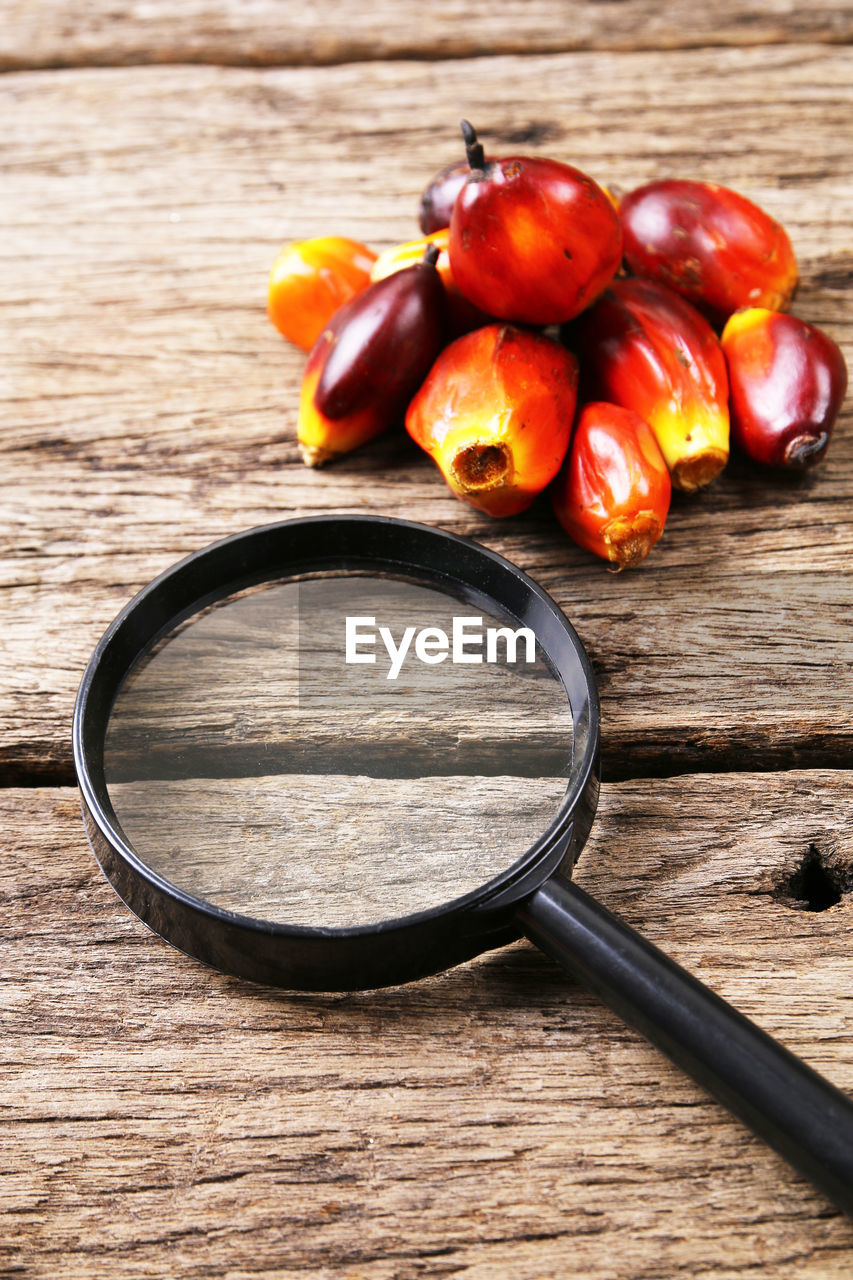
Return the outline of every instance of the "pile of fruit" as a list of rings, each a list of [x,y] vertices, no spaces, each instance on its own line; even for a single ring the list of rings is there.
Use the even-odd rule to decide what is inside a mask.
[[[298,435],[305,463],[317,467],[345,454],[403,420],[412,438],[431,456],[454,494],[495,517],[519,513],[549,486],[557,519],[575,542],[621,568],[641,562],[664,531],[673,487],[692,492],[712,482],[728,461],[730,432],[736,446],[762,465],[801,469],[822,458],[846,393],[847,373],[840,349],[824,332],[786,312],[798,281],[795,255],[785,230],[752,202],[717,184],[674,180],[654,181],[618,199],[573,166],[539,157],[487,158],[470,124],[462,122],[467,158],[437,173],[421,196],[421,238],[378,255],[355,241],[333,236],[290,245],[277,258],[269,282],[268,313],[282,335],[309,352],[300,399]]]

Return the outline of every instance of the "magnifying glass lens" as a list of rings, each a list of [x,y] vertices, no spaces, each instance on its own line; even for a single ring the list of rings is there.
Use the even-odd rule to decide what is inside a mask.
[[[509,869],[549,827],[564,800],[572,766],[572,716],[564,687],[529,628],[474,591],[375,571],[339,571],[258,586],[213,603],[177,625],[136,662],[119,688],[105,732],[104,769],[109,798],[126,839],[140,861],[179,889],[227,911],[280,924],[332,928],[362,926],[405,917],[463,897]]]

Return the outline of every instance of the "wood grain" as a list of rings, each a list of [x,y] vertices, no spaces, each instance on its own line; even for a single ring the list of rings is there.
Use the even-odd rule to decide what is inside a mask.
[[[313,927],[351,927],[395,919],[447,903],[477,889],[506,870],[531,847],[551,823],[567,789],[565,778],[523,778],[506,775],[393,779],[351,775],[276,775],[246,779],[196,779],[118,783],[109,787],[110,798],[125,834],[144,863],[175,885],[222,908],[259,919]]]
[[[2,974],[0,1271],[34,1280],[204,1276],[396,1280],[428,1276],[555,1278],[843,1280],[853,1267],[853,1228],[760,1143],[525,942],[410,987],[339,997],[306,996],[251,986],[202,968],[145,931],[100,877],[84,840],[75,793],[55,789],[2,792],[3,827],[15,856],[0,866]],[[578,881],[844,1089],[853,1090],[853,981],[849,943],[853,914],[853,796],[845,773],[802,772],[633,782],[604,787],[598,823],[578,869]],[[812,847],[846,891],[825,911],[798,910],[789,881]]]
[[[705,45],[751,45],[801,41],[843,42],[853,37],[853,17],[843,0],[803,6],[788,0],[724,0],[711,8],[697,8],[681,0],[661,6],[644,0],[602,4],[587,0],[511,0],[496,7],[485,0],[438,0],[415,11],[392,0],[377,0],[358,5],[330,0],[321,5],[297,6],[266,0],[243,0],[239,5],[218,0],[187,0],[177,9],[161,0],[138,5],[105,1],[71,9],[60,0],[8,0],[0,43],[0,68],[187,62],[262,65],[326,64],[389,58],[446,59],[507,53],[535,53],[587,48],[664,49]]]
[[[838,1280],[853,1272],[853,1228],[760,1143],[525,943],[409,987],[330,998],[256,988],[202,968],[147,932],[102,880],[84,840],[76,794],[64,788],[12,790],[12,781],[69,780],[73,692],[98,635],[131,593],[180,556],[228,532],[291,515],[349,510],[404,514],[480,539],[534,573],[573,617],[592,654],[603,693],[605,768],[610,775],[831,764],[842,770],[717,774],[607,784],[578,880],[841,1087],[853,1092],[851,755],[853,478],[849,408],[824,464],[800,482],[758,474],[737,461],[699,501],[676,500],[665,537],[644,569],[615,577],[561,537],[543,500],[522,518],[496,524],[454,500],[408,440],[395,433],[323,474],[305,471],[295,450],[295,405],[304,358],[281,342],[263,316],[266,274],[282,242],[328,232],[354,235],[380,247],[413,236],[418,193],[433,171],[460,153],[456,121],[470,115],[493,148],[557,155],[624,189],[653,176],[697,176],[728,183],[760,202],[790,229],[804,277],[794,309],[832,332],[853,359],[850,149],[853,13],[845,1],[725,0],[713,7],[559,0],[440,0],[417,11],[387,0],[302,6],[257,0],[69,6],[59,0],[6,0],[0,35],[0,351],[0,784],[0,948],[0,1274],[38,1280],[251,1280],[417,1280],[426,1276],[502,1280]]]
[[[573,714],[565,689],[532,640],[530,653],[524,640],[510,651],[505,639],[496,639],[494,660],[488,662],[482,635],[491,627],[498,631],[507,618],[485,614],[482,600],[464,602],[429,585],[364,574],[326,574],[257,586],[200,610],[158,641],[122,680],[103,739],[107,780],[230,778],[280,774],[341,774],[391,778],[483,774],[536,777],[548,772],[567,777],[572,756]],[[466,662],[421,663],[412,644],[395,673],[375,626],[385,626],[402,651],[404,629],[440,628],[450,638],[456,616],[467,620]],[[345,637],[347,616],[358,618],[371,643],[360,646],[365,662],[348,662]]]
[[[263,311],[266,272],[281,241],[341,230],[380,246],[413,235],[418,191],[435,168],[458,153],[454,122],[465,112],[479,122],[488,143],[550,152],[626,187],[653,176],[685,172],[726,182],[756,199],[789,227],[802,265],[798,313],[823,325],[853,354],[849,293],[853,204],[848,175],[853,50],[802,46],[678,51],[667,54],[605,53],[271,71],[179,66],[21,74],[0,80],[4,183],[0,336],[4,355],[1,523],[4,636],[0,657],[0,758],[6,779],[70,779],[69,728],[74,691],[102,628],[135,590],[180,556],[228,532],[291,515],[350,510],[403,514],[480,539],[531,572],[565,607],[593,656],[603,693],[605,766],[614,777],[646,770],[829,763],[850,759],[853,666],[850,633],[853,472],[848,412],[824,464],[800,480],[771,477],[734,462],[710,493],[675,503],[666,535],[643,570],[614,576],[562,537],[543,498],[527,515],[499,524],[456,501],[407,438],[394,434],[320,474],[300,466],[293,436],[302,358],[271,330]]]

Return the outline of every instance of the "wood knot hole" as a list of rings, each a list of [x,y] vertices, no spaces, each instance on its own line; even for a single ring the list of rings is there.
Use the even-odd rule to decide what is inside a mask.
[[[834,858],[827,857],[813,842],[794,871],[780,883],[774,895],[791,908],[811,912],[821,912],[840,903],[844,895],[853,890],[853,868],[844,867],[837,864]]]

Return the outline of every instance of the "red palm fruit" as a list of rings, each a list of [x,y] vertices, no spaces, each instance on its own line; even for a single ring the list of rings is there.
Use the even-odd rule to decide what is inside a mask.
[[[721,346],[709,324],[689,303],[660,283],[637,279],[614,280],[609,289],[577,323],[571,337],[577,344],[585,383],[584,398],[605,400],[634,410],[653,428],[675,487],[690,492],[714,480],[729,458],[728,380]]]
[[[463,122],[470,173],[452,209],[449,250],[451,265],[458,288],[481,310],[501,318],[537,325],[566,322],[588,305],[612,279],[621,261],[621,229],[618,215],[609,198],[593,180],[574,167],[546,159],[520,156],[487,162],[470,124]]]
[[[429,248],[424,260],[371,285],[337,312],[321,334],[309,356],[302,384],[298,420],[298,438],[306,464],[320,466],[368,441],[402,419],[407,404],[429,370],[444,342],[446,301],[443,287],[435,265],[437,250]]]
[[[444,286],[447,296],[449,335],[455,337],[489,323],[492,317],[487,316],[466,299],[458,289],[453,278],[448,251],[449,230],[445,227],[422,238],[395,246],[379,255],[371,269],[371,279],[375,281],[384,278],[393,272],[422,260],[428,244],[435,244],[439,250],[436,268]]]
[[[368,286],[376,254],[360,242],[341,237],[329,236],[291,244],[283,249],[275,260],[268,285],[267,308],[270,320],[288,340],[309,351],[330,318],[347,301]]]
[[[454,494],[493,516],[508,516],[523,511],[552,480],[561,463],[568,444],[576,400],[577,365],[573,355],[549,337],[504,325],[493,324],[461,337],[443,351],[411,403],[405,420],[408,433],[433,459]]]
[[[644,559],[663,533],[670,505],[671,485],[668,469],[650,426],[632,410],[601,402],[588,403],[580,413],[563,466],[551,487],[552,504],[560,524],[576,543],[621,568],[634,566]]]
[[[663,180],[644,185],[620,199],[625,261],[633,274],[662,282],[685,297],[714,322],[721,323],[738,307],[757,306],[778,310],[786,309],[797,283],[797,262],[789,239],[782,226],[749,200],[722,185],[686,180]]]
[[[728,366],[733,441],[756,461],[770,465],[802,469],[818,461],[825,452],[847,389],[847,368],[841,351],[832,339],[816,327],[793,316],[760,308],[747,308],[732,315],[724,330],[721,341]]]

